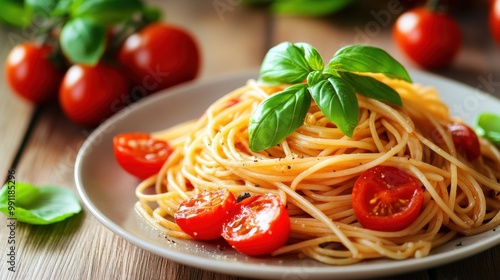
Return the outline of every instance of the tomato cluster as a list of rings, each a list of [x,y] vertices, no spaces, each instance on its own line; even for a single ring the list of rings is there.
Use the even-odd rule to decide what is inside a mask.
[[[95,64],[72,63],[64,56],[57,44],[41,43],[29,41],[16,45],[8,56],[6,63],[6,79],[13,91],[26,100],[38,105],[57,100],[66,116],[77,124],[84,126],[95,126],[125,106],[138,99],[171,86],[194,79],[198,72],[200,64],[200,55],[197,43],[193,36],[182,28],[164,23],[150,23],[126,38],[114,50],[111,43],[116,38],[111,31],[108,35],[107,53]]]

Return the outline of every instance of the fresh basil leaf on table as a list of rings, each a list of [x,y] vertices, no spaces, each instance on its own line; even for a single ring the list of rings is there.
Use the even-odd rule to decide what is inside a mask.
[[[70,190],[65,188],[54,186],[46,186],[36,187],[30,184],[20,182],[16,182],[11,189],[7,183],[0,190],[0,211],[9,217],[15,218],[21,222],[40,225],[50,224],[64,220],[80,212],[82,208],[76,195]],[[14,205],[9,205],[9,201],[14,201]]]

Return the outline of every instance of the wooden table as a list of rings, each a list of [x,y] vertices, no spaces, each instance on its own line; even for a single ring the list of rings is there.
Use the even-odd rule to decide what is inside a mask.
[[[264,55],[269,48],[282,41],[304,41],[316,46],[324,57],[328,58],[342,45],[354,43],[368,43],[385,49],[409,68],[415,67],[397,49],[391,37],[391,25],[402,10],[388,7],[386,1],[367,1],[363,6],[356,5],[342,13],[324,18],[309,18],[275,15],[262,8],[249,8],[238,1],[226,0],[202,1],[163,1],[147,1],[164,9],[167,22],[181,25],[192,31],[199,41],[203,55],[203,66],[199,77],[207,78],[258,67]],[[88,211],[84,210],[78,215],[60,223],[46,226],[36,226],[20,223],[15,227],[16,251],[16,273],[10,272],[7,265],[8,241],[7,219],[3,216],[0,220],[0,279],[228,279],[239,279],[243,278],[206,271],[176,263],[136,247],[113,233],[98,222]],[[0,155],[0,174],[5,181],[9,170],[15,170],[16,180],[40,185],[50,184],[64,186],[76,191],[73,176],[75,157],[81,145],[91,131],[74,125],[64,117],[57,105],[36,108],[14,96],[5,82],[0,82]],[[493,42],[488,32],[485,4],[477,4],[467,11],[455,13],[464,33],[464,44],[452,67],[435,72],[500,97],[500,47]],[[484,252],[457,262],[404,275],[404,279],[497,279],[500,274],[500,245]],[[4,61],[13,44],[10,40],[15,34],[30,40],[30,34],[24,30],[2,27],[0,29],[0,61]],[[218,10],[217,6],[222,3],[226,9]]]

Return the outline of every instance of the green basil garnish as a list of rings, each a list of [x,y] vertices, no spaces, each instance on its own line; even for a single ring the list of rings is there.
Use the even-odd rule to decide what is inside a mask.
[[[259,105],[251,116],[249,127],[250,149],[255,152],[261,151],[276,145],[292,133],[303,124],[306,115],[312,98],[330,122],[334,123],[345,135],[352,137],[359,115],[359,107],[355,92],[364,96],[401,106],[402,102],[400,96],[394,89],[379,81],[361,73],[380,73],[392,78],[412,82],[409,75],[403,66],[383,50],[372,46],[356,45],[347,46],[338,51],[325,67],[320,53],[309,44],[284,42],[270,49],[264,59],[261,67],[259,79],[264,82],[272,84],[295,84],[278,93],[270,96]]]
[[[476,129],[476,133],[481,136],[487,139],[492,143],[500,147],[500,115],[495,114],[491,113],[481,113],[478,117],[476,121],[477,128]]]

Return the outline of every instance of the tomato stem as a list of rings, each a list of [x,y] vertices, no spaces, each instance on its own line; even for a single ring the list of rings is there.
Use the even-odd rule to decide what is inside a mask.
[[[428,0],[425,6],[426,8],[432,12],[447,12],[447,8],[445,4],[440,0]]]

